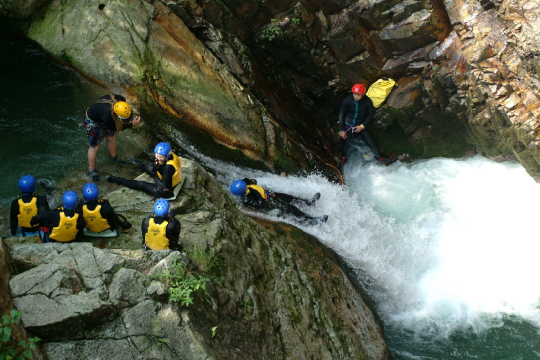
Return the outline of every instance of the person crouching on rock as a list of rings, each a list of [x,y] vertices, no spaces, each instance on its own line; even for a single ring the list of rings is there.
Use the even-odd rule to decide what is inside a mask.
[[[313,205],[320,197],[320,193],[316,193],[312,199],[301,199],[285,193],[277,193],[265,189],[258,185],[256,180],[246,178],[242,180],[235,180],[230,186],[231,192],[235,195],[242,196],[242,201],[243,205],[257,210],[263,210],[270,211],[276,209],[294,216],[301,224],[316,225],[319,221],[326,222],[328,218],[328,215],[318,218],[306,214],[290,203],[295,201],[299,202],[303,202],[308,205]]]
[[[110,157],[110,161],[118,161],[116,150],[116,136],[120,131],[137,126],[140,122],[140,116],[133,116],[131,108],[123,96],[116,94],[109,94],[101,97],[86,110],[83,119],[83,124],[86,129],[89,145],[88,154],[89,176],[92,181],[100,183],[101,179],[96,169],[96,164],[97,154],[101,141],[106,138],[106,144]]]
[[[182,251],[182,247],[179,243],[179,239],[181,228],[180,222],[174,218],[170,210],[170,205],[168,201],[164,199],[158,199],[154,205],[154,214],[147,217],[142,221],[141,229],[142,237],[142,243],[146,250],[166,250],[168,249]]]
[[[62,205],[53,210],[47,211],[32,218],[31,223],[36,224],[45,225],[51,229],[47,234],[46,232],[42,242],[60,242],[67,243],[80,239],[83,233],[84,225],[83,217],[75,210],[78,202],[78,195],[73,191],[70,190],[65,192],[62,199],[63,203]]]
[[[152,176],[154,183],[135,180],[129,180],[119,177],[109,175],[106,177],[107,181],[113,183],[125,186],[131,189],[142,191],[156,198],[170,199],[175,197],[174,191],[176,186],[181,186],[182,179],[181,160],[177,155],[172,152],[171,145],[165,141],[157,144],[154,150],[155,156],[155,164],[145,164],[137,162],[141,170]]]
[[[31,175],[25,175],[19,180],[18,185],[22,195],[12,201],[10,209],[10,221],[11,235],[23,237],[35,235],[39,234],[39,226],[32,226],[31,221],[32,217],[50,210],[48,202],[45,196],[39,195],[34,192],[36,188],[36,179]]]
[[[118,236],[117,224],[118,225],[122,224],[117,215],[114,211],[108,200],[99,198],[99,188],[93,183],[87,183],[83,188],[83,194],[85,201],[79,204],[79,213],[82,214],[85,224],[86,230],[84,231],[85,235],[93,237],[114,237]]]

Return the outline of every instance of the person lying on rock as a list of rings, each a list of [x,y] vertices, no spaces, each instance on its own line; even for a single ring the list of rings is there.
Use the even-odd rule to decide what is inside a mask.
[[[170,203],[164,199],[158,199],[154,205],[154,214],[146,217],[142,222],[141,226],[142,240],[142,244],[146,250],[166,250],[168,249],[182,251],[182,247],[179,243],[179,239],[181,228],[180,222],[174,218],[170,208]]]
[[[86,230],[84,231],[85,235],[92,237],[114,237],[118,236],[118,227],[128,228],[132,226],[126,221],[120,219],[113,209],[108,200],[99,198],[99,188],[93,183],[87,183],[83,188],[84,202],[80,203],[79,202],[78,213],[82,214],[85,224]]]
[[[110,161],[118,161],[116,150],[116,136],[120,131],[137,126],[140,122],[140,116],[133,116],[131,108],[123,96],[116,94],[110,94],[101,97],[85,111],[83,119],[83,124],[86,129],[89,145],[88,153],[89,175],[92,181],[100,183],[101,179],[96,169],[96,159],[100,144],[106,138],[106,144],[110,157]]]
[[[292,215],[302,224],[316,225],[319,221],[326,222],[328,218],[327,214],[319,218],[317,218],[306,214],[290,203],[295,201],[304,203],[307,205],[313,205],[320,197],[320,193],[316,193],[312,199],[301,199],[285,193],[277,193],[265,189],[258,185],[256,180],[246,178],[242,180],[236,180],[230,185],[230,189],[233,194],[238,196],[242,196],[242,201],[243,205],[257,210],[262,210],[269,211],[277,209],[283,213],[287,213]]]
[[[155,156],[155,164],[146,164],[136,161],[141,170],[152,176],[154,183],[135,180],[129,180],[119,177],[108,175],[106,178],[108,182],[122,185],[134,190],[139,190],[157,198],[170,199],[175,197],[174,191],[176,186],[180,186],[182,180],[181,159],[177,155],[172,152],[171,145],[165,141],[157,144],[154,150]]]
[[[39,226],[32,226],[31,221],[32,217],[50,210],[48,202],[46,197],[35,193],[36,185],[36,179],[31,175],[22,176],[17,184],[21,192],[20,196],[12,201],[10,209],[10,221],[11,235],[22,237],[38,235],[39,231]]]
[[[343,100],[340,107],[339,118],[339,136],[342,138],[341,143],[341,165],[343,166],[347,161],[347,155],[350,141],[354,139],[359,138],[370,148],[376,160],[384,164],[390,163],[391,160],[387,156],[380,154],[378,148],[370,134],[365,129],[368,124],[373,118],[375,110],[372,100],[366,96],[366,87],[362,84],[356,84],[351,88],[352,94]]]
[[[31,221],[32,225],[38,224],[50,228],[50,232],[45,232],[42,242],[59,242],[66,243],[75,241],[81,238],[85,224],[83,218],[76,210],[78,199],[77,194],[73,191],[70,190],[65,192],[62,199],[62,205],[53,210],[50,210],[33,217]]]

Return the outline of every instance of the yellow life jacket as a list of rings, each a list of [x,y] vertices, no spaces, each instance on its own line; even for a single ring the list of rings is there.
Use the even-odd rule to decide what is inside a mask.
[[[69,242],[75,240],[78,232],[77,226],[77,222],[79,214],[75,213],[73,217],[68,218],[62,210],[59,214],[60,214],[60,220],[58,226],[52,228],[50,236],[51,239],[61,242]]]
[[[19,206],[19,210],[18,221],[19,226],[27,228],[31,228],[30,221],[32,218],[38,214],[37,204],[37,197],[34,195],[30,202],[24,203],[21,196],[18,201]]]
[[[173,158],[172,159],[167,161],[166,164],[168,165],[172,165],[175,169],[175,171],[172,177],[172,186],[174,187],[178,184],[179,184],[182,178],[181,163],[181,158],[176,155],[177,154],[171,153]],[[157,175],[161,181],[162,180],[162,176],[160,172],[158,170]]]
[[[169,222],[165,221],[159,225],[155,223],[154,218],[150,218],[147,232],[145,235],[145,243],[147,247],[153,250],[162,250],[169,249],[169,241],[166,236],[166,228]]]
[[[393,79],[389,78],[381,78],[372,84],[369,88],[366,94],[372,101],[375,108],[377,108],[381,106],[392,91],[396,83]]]
[[[110,226],[107,220],[100,215],[101,205],[97,205],[95,209],[91,211],[88,209],[88,205],[84,203],[83,208],[83,216],[85,223],[86,228],[91,231],[99,233],[106,230],[110,228]]]
[[[247,185],[246,190],[246,194],[243,196],[247,196],[250,192],[251,191],[255,191],[259,193],[264,200],[267,200],[267,195],[265,191],[261,186],[257,185]]]

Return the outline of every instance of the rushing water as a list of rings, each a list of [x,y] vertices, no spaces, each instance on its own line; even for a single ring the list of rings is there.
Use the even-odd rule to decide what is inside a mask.
[[[318,216],[330,214],[328,222],[319,226],[303,228],[333,249],[351,264],[372,299],[385,327],[385,335],[394,359],[540,359],[540,287],[537,282],[540,275],[538,222],[535,210],[540,201],[540,186],[531,179],[518,163],[498,163],[479,157],[462,160],[437,159],[409,164],[395,163],[386,168],[363,160],[360,152],[354,152],[344,170],[345,187],[330,183],[321,176],[283,177],[214,160],[204,155],[178,132],[176,139],[184,145],[183,151],[213,170],[226,189],[230,181],[247,176],[257,178],[262,186],[304,197],[310,197],[317,191],[323,195],[314,207],[303,207],[306,212]],[[0,152],[4,170],[0,174],[0,205],[4,208],[17,193],[16,180],[25,173],[56,180],[79,168],[85,171],[87,145],[80,122],[81,110],[100,94],[68,71],[53,64],[36,46],[0,33],[0,45],[11,55],[0,57],[1,102],[0,107]]]
[[[364,160],[356,151],[343,171],[348,186],[335,185],[316,175],[304,177],[283,177],[224,164],[199,155],[198,160],[217,170],[217,178],[225,184],[246,176],[257,178],[261,186],[307,198],[317,191],[323,195],[315,207],[304,207],[305,211],[314,215],[330,214],[328,223],[315,227],[304,227],[305,231],[315,235],[349,262],[357,271],[358,277],[374,301],[384,324],[386,338],[395,359],[540,359],[540,287],[538,281],[540,273],[537,205],[540,201],[540,187],[518,163],[497,163],[478,156],[464,160],[436,159],[409,164],[395,163],[387,168]],[[282,220],[271,216],[264,216],[269,219]]]

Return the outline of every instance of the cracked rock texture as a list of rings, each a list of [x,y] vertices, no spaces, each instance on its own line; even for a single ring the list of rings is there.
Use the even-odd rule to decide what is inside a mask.
[[[84,239],[86,242],[67,244],[44,244],[8,239],[9,252],[2,253],[5,290],[8,282],[14,306],[23,312],[24,325],[30,334],[40,337],[43,356],[49,359],[284,359],[389,359],[389,354],[379,321],[364,301],[362,293],[339,263],[337,256],[310,236],[291,226],[253,220],[240,212],[215,179],[194,162],[182,159],[183,173],[186,179],[178,198],[171,204],[183,226],[180,241],[187,253],[167,251],[145,251],[141,249],[141,238],[138,227],[144,217],[152,211],[153,200],[150,196],[121,187],[107,196],[113,205],[126,207],[123,212],[134,226],[114,239]],[[168,287],[155,276],[170,268],[175,255],[182,261],[189,261],[195,247],[219,253],[219,264],[209,285],[209,294],[205,297],[196,297],[195,303],[187,308],[168,302]],[[211,329],[217,326],[214,335]]]

